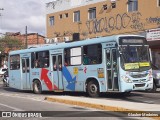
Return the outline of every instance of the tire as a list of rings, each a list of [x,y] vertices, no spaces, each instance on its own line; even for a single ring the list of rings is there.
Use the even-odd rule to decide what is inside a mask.
[[[126,92],[122,93],[124,96],[130,96],[131,95],[131,91]]]
[[[33,83],[33,92],[36,94],[41,94],[42,92],[42,88],[41,84],[39,80],[35,80]]]
[[[157,88],[155,83],[153,81],[153,89],[146,90],[148,91],[146,92],[151,92],[152,93],[156,92],[156,90]]]
[[[87,92],[90,97],[99,97],[100,93],[99,90],[99,86],[97,82],[92,80],[93,81],[88,82],[87,87]]]
[[[156,92],[156,90],[157,88],[155,83],[153,83],[153,90],[152,88],[151,92]]]

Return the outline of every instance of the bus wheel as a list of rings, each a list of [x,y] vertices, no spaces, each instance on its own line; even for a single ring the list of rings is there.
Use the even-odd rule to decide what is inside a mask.
[[[131,95],[131,91],[129,91],[121,93],[125,96],[130,96]]]
[[[147,90],[147,91],[152,93],[156,92],[157,87],[156,86],[155,82],[153,82],[153,89]]]
[[[99,86],[97,82],[95,81],[90,81],[87,86],[87,92],[90,97],[99,97]]]
[[[39,80],[35,80],[33,83],[33,90],[35,94],[41,94],[42,93],[42,89],[41,84]]]
[[[153,86],[152,92],[156,92],[157,87],[156,86],[156,85],[154,81]]]

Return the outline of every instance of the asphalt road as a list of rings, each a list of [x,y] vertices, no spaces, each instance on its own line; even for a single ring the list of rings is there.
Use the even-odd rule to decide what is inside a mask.
[[[74,117],[79,120],[92,120],[96,119],[100,120],[105,118],[106,119],[141,119],[137,117],[136,118],[130,117],[132,118],[128,118],[126,114],[122,113],[108,112],[101,111],[93,109],[63,104],[45,101],[44,99],[46,96],[57,95],[65,95],[78,96],[82,98],[87,96],[83,93],[60,93],[46,92],[40,95],[35,94],[30,91],[21,91],[16,89],[5,87],[3,87],[1,83],[0,86],[0,111],[10,111],[14,112],[15,111],[30,111],[28,112],[35,111],[42,111],[41,115],[42,114],[46,115],[46,117],[38,118],[34,118],[34,120],[42,119],[44,120],[53,119],[52,117],[59,120],[68,119],[70,120],[75,119]],[[125,96],[121,94],[105,94],[98,98],[96,99],[101,99],[122,100],[138,102],[145,102],[151,104],[155,104],[160,103],[160,92],[154,93],[136,92],[132,92],[129,96]],[[15,119],[16,120],[21,119],[30,120],[27,118],[0,118],[1,119],[8,120],[12,119],[11,120]],[[47,118],[47,113],[49,114]],[[44,112],[44,111],[48,111],[49,112]],[[152,118],[148,118],[146,119],[150,119]],[[90,116],[95,116],[93,117]]]

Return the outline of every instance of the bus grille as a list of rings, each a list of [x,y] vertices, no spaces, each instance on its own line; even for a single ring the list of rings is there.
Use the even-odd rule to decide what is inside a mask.
[[[137,75],[129,75],[134,78],[140,78],[145,77],[149,74],[139,74]]]
[[[146,85],[144,84],[135,84],[135,87],[144,87]]]

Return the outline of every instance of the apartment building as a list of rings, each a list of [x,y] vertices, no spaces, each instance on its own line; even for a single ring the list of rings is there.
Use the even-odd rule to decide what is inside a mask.
[[[50,40],[50,42],[63,42],[67,40],[74,40],[72,39],[81,40],[95,37],[108,36],[118,34],[138,34],[146,36],[148,40],[153,53],[159,55],[160,51],[160,28],[159,30],[160,24],[160,0],[57,0],[52,2],[46,3],[46,35]]]

